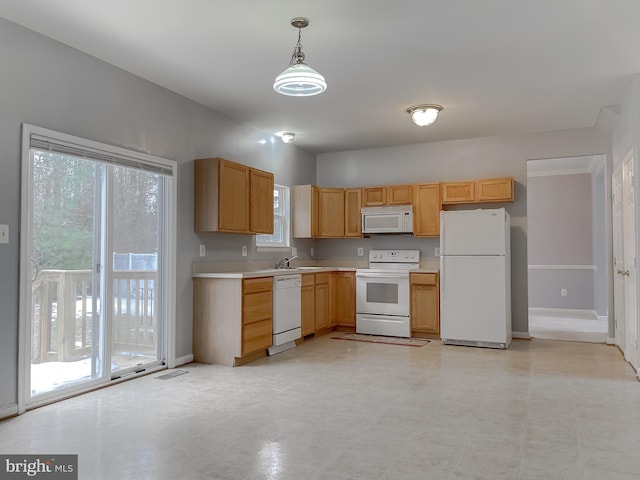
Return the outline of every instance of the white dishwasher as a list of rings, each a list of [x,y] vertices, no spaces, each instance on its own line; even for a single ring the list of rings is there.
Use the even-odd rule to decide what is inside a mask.
[[[301,274],[285,274],[273,276],[273,328],[272,347],[268,349],[269,355],[273,355],[294,347],[295,347],[295,340],[301,337]]]

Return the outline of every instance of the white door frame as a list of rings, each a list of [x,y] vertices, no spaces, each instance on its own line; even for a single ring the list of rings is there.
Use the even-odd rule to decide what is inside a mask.
[[[623,197],[622,205],[623,209],[624,255],[623,273],[625,289],[624,301],[625,309],[625,344],[624,353],[625,357],[637,372],[639,368],[638,335],[638,292],[636,258],[638,249],[636,229],[637,225],[636,216],[637,192],[634,173],[635,165],[634,153],[631,149],[622,161],[623,177],[623,187],[622,191]]]
[[[623,175],[621,162],[615,169],[612,174],[611,181],[611,186],[612,200],[611,204],[612,214],[612,246],[613,260],[612,264],[613,274],[613,278],[614,306],[613,310],[615,343],[624,354],[625,347],[625,315],[624,308],[625,304],[624,285],[624,227],[622,205],[623,195],[622,191]]]

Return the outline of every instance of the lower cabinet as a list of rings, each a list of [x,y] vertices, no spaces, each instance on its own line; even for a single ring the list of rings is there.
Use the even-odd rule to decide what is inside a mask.
[[[254,358],[266,355],[266,351],[272,344],[272,333],[273,323],[272,277],[245,279],[193,278],[193,345],[195,362],[211,364],[222,364],[232,366],[239,365]]]
[[[440,330],[439,301],[439,274],[435,273],[410,273],[410,317],[412,336],[439,336]]]
[[[265,350],[272,346],[273,312],[273,297],[272,293],[273,283],[272,277],[262,278],[244,279],[242,282],[242,332],[241,353],[242,357],[260,350]]]
[[[307,274],[302,274],[301,291],[301,333],[303,337],[315,332],[315,276],[312,272]]]
[[[331,296],[330,311],[330,322],[332,326],[349,327],[355,327],[355,313],[356,308],[355,299],[355,272],[332,272],[330,278],[330,292]]]
[[[316,331],[330,327],[330,306],[329,281],[330,273],[317,273],[315,276],[315,327]]]

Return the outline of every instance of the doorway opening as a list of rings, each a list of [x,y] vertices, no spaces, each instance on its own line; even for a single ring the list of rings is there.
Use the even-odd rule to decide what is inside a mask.
[[[608,306],[607,216],[605,155],[584,156],[531,160],[527,161],[527,204],[529,331],[532,337],[546,339],[606,343],[609,337]]]

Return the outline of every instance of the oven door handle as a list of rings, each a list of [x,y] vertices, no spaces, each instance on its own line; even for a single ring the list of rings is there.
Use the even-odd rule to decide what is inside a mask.
[[[393,278],[408,279],[409,275],[406,273],[374,273],[356,272],[356,277],[373,278]]]

